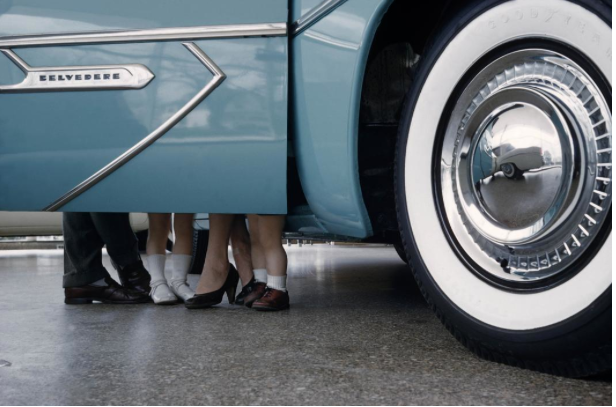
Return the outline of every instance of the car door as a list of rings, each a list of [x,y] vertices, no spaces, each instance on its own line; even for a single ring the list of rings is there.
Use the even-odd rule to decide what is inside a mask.
[[[287,0],[87,0],[0,0],[0,210],[41,211],[201,212],[224,213],[286,213],[287,110]]]

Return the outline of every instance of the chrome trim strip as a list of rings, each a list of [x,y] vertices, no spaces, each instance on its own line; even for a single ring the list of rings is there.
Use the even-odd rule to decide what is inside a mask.
[[[57,200],[42,210],[47,211],[55,211],[80,195],[92,187],[129,161],[148,147],[170,130],[174,126],[187,115],[221,84],[226,78],[225,74],[195,43],[182,43],[214,76],[192,99],[177,112],[146,137],[138,143],[104,167]]]
[[[46,67],[32,67],[11,50],[0,48],[1,52],[27,75],[19,84],[0,86],[0,93],[7,93],[53,91],[100,90],[141,89],[147,85],[154,78],[154,74],[145,66],[141,64],[111,65],[81,66]]]
[[[14,36],[0,37],[0,48],[11,48],[58,45],[97,44],[108,43],[142,42],[183,40],[193,40],[215,38],[260,37],[283,36],[287,35],[287,23],[263,23],[261,24],[223,25],[150,29],[125,30],[113,31],[91,32]]]
[[[302,16],[292,24],[290,32],[294,36],[299,34],[317,22],[347,1],[348,0],[324,0],[319,4]]]

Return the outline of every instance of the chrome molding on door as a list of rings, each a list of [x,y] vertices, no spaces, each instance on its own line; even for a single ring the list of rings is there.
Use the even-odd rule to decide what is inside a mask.
[[[291,31],[292,35],[295,36],[299,34],[317,22],[347,1],[348,0],[325,0],[302,16],[292,24]]]
[[[262,24],[228,25],[185,27],[111,31],[33,35],[0,37],[0,48],[34,47],[39,46],[66,45],[141,42],[208,39],[215,38],[262,37],[283,36],[287,35],[287,23],[266,23]]]
[[[26,76],[22,82],[14,85],[0,86],[0,93],[19,92],[61,91],[84,90],[105,90],[140,89],[146,86],[154,78],[154,74],[145,66],[140,64],[112,65],[86,66],[46,67],[31,67],[11,50],[5,49],[0,49],[2,53],[24,72]]]
[[[42,210],[47,211],[54,211],[60,208],[64,205],[77,197],[105,178],[140,153],[166,133],[189,113],[211,93],[225,80],[226,76],[222,70],[194,43],[182,43],[214,76],[199,93],[198,93],[185,105],[165,122],[146,137],[110,163],[74,188],[56,201]]]

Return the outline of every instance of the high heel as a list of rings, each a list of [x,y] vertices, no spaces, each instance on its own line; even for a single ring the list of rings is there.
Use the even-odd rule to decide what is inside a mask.
[[[215,291],[202,294],[196,294],[185,302],[186,309],[195,309],[208,308],[221,303],[226,292],[230,304],[235,303],[235,295],[240,276],[234,266],[230,264],[230,265],[227,277],[222,287]]]

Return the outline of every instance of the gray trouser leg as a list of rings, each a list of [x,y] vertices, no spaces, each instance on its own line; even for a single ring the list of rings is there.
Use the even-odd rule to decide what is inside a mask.
[[[108,273],[102,263],[102,247],[105,245],[98,233],[89,213],[63,213],[63,220],[64,248],[64,269],[63,286],[64,288],[81,286],[93,283],[108,276]]]
[[[138,241],[131,227],[128,213],[91,213],[91,219],[96,228],[98,234],[106,246],[109,255],[114,263],[122,267],[135,263],[141,259],[138,250]]]

